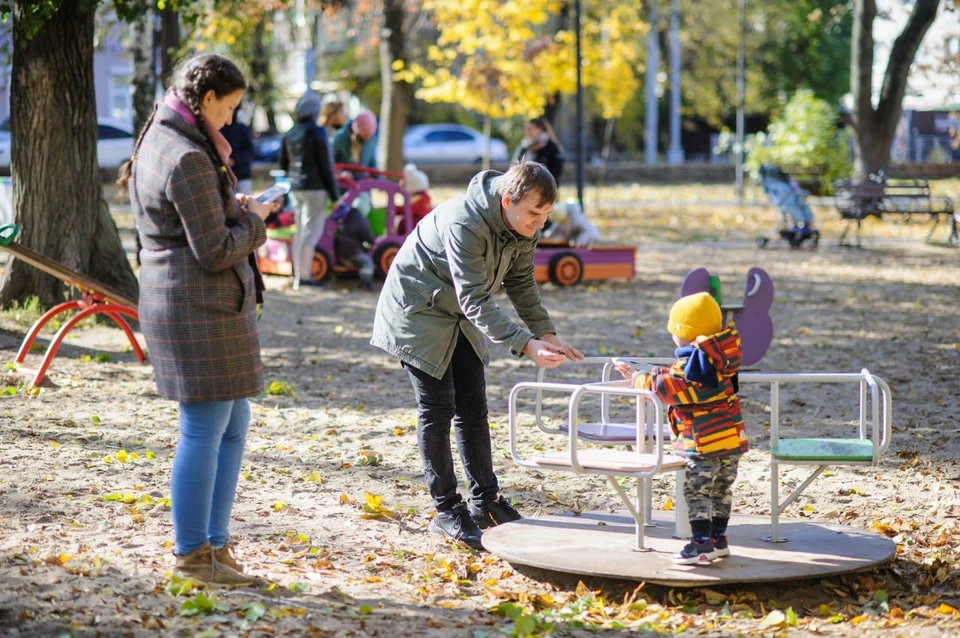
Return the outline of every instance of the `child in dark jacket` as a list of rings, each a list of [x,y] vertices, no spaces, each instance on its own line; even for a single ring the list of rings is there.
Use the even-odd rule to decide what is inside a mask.
[[[677,360],[671,368],[655,367],[651,372],[641,372],[622,362],[615,366],[635,387],[652,391],[667,405],[675,450],[687,456],[687,471],[683,492],[687,504],[692,534],[691,542],[671,558],[678,564],[709,564],[712,559],[730,555],[726,534],[732,504],[732,490],[741,456],[749,447],[739,403],[738,370],[742,357],[740,336],[733,324],[723,328],[721,308],[707,292],[680,298],[671,309],[667,328],[678,348],[675,352]]]
[[[373,291],[374,262],[367,252],[375,241],[367,218],[356,208],[352,207],[346,209],[342,206],[338,206],[332,215],[334,220],[339,222],[336,230],[334,248],[338,260],[358,268],[361,289],[367,291]]]

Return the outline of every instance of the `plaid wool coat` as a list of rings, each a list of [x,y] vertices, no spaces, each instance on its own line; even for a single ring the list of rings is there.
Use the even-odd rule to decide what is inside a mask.
[[[215,163],[204,134],[169,107],[161,103],[137,151],[130,182],[131,203],[142,240],[139,309],[140,323],[155,370],[158,393],[165,398],[189,403],[233,400],[255,396],[262,391],[263,379],[257,323],[255,276],[247,256],[266,241],[265,223],[256,215],[242,213],[219,161]]]

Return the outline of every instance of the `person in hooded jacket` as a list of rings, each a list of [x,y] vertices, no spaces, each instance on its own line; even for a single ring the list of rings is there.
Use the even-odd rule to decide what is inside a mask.
[[[423,219],[406,239],[390,267],[378,301],[371,344],[398,358],[410,377],[418,407],[418,444],[427,485],[437,511],[428,529],[481,550],[481,529],[522,518],[501,495],[493,467],[484,372],[488,360],[486,341],[505,345],[513,357],[527,356],[540,367],[555,368],[567,359],[582,360],[582,353],[557,337],[554,325],[542,303],[534,276],[534,255],[538,234],[557,199],[556,183],[544,165],[522,161],[504,173],[484,170],[472,179],[465,194],[446,201]],[[450,443],[452,424],[469,486],[469,507],[458,492]],[[525,327],[514,322],[499,306],[493,295],[502,286]]]
[[[652,391],[668,408],[674,450],[687,457],[687,473],[683,488],[692,534],[691,542],[671,558],[677,564],[707,565],[715,558],[728,556],[730,552],[726,532],[731,511],[732,491],[741,457],[748,449],[748,440],[740,407],[738,373],[742,357],[741,338],[734,325],[723,326],[721,307],[708,293],[702,292],[680,298],[671,308],[667,328],[676,346],[677,361],[670,368],[656,367],[649,371],[638,371],[622,361],[615,368],[637,388]]]
[[[332,216],[338,222],[334,239],[334,247],[337,259],[358,269],[361,290],[368,291],[373,291],[373,277],[375,270],[374,262],[368,252],[376,240],[367,219],[357,208],[351,207],[345,210],[339,207]]]
[[[321,109],[321,99],[316,93],[307,92],[298,102],[295,108],[296,125],[284,135],[279,160],[280,168],[285,171],[291,183],[291,194],[296,216],[296,230],[293,241],[291,260],[293,264],[295,289],[302,285],[320,285],[314,278],[311,271],[315,246],[322,234],[328,203],[338,200],[340,195],[334,171],[333,155],[325,128],[317,124],[317,118]]]
[[[355,119],[346,121],[338,132],[334,135],[332,144],[335,162],[339,164],[349,164],[377,170],[376,152],[377,144],[377,121],[374,115],[368,109],[359,113]],[[361,192],[354,202],[354,206],[365,216],[370,215],[371,205],[370,192]],[[349,177],[358,181],[372,176],[372,174],[359,171],[345,171]]]

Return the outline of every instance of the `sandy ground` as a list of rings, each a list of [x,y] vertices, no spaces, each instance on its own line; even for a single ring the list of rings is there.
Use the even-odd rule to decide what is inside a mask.
[[[777,287],[772,313],[776,334],[761,369],[773,372],[857,371],[864,367],[886,379],[894,390],[894,441],[880,468],[838,468],[814,483],[786,514],[882,531],[898,541],[898,557],[890,566],[860,575],[782,585],[680,590],[610,581],[589,581],[520,569],[497,558],[450,544],[425,531],[433,511],[420,474],[411,387],[396,362],[367,345],[376,296],[359,292],[350,280],[294,293],[285,279],[271,278],[261,329],[266,376],[277,394],[256,398],[233,527],[242,563],[276,585],[256,590],[187,591],[169,575],[172,564],[168,476],[177,439],[177,406],[156,396],[151,366],[137,363],[118,330],[94,325],[69,338],[39,393],[15,392],[0,399],[0,635],[129,635],[438,636],[618,634],[624,627],[665,634],[720,635],[743,633],[946,635],[960,632],[958,454],[956,369],[960,363],[960,321],[957,316],[960,252],[910,239],[880,240],[890,225],[870,227],[863,250],[842,249],[827,241],[818,251],[757,250],[749,239],[754,228],[685,245],[661,241],[672,233],[674,213],[613,210],[599,218],[606,236],[639,245],[636,279],[541,290],[562,334],[591,355],[670,355],[664,317],[686,271],[702,264],[721,277],[729,300],[754,264],[767,268]],[[512,464],[507,450],[506,395],[516,382],[534,378],[535,367],[498,349],[487,376],[496,464],[503,491],[526,515],[617,508],[615,493],[599,478],[534,472]],[[766,392],[748,387],[742,394],[752,449],[744,458],[735,491],[736,512],[769,513],[769,412]],[[834,391],[784,390],[783,435],[853,434],[856,405]],[[12,362],[24,330],[24,317],[3,313],[0,352]],[[712,219],[743,211],[708,211],[678,224],[708,233]],[[657,480],[653,503],[661,508],[671,496],[672,480]],[[563,446],[525,432],[522,446]],[[15,389],[21,377],[8,370],[0,384]],[[802,481],[802,470],[788,470],[785,484]],[[753,225],[773,223],[768,210]],[[569,366],[566,375],[590,373]]]

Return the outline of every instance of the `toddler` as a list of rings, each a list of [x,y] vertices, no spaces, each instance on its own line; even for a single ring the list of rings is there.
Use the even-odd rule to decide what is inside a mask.
[[[669,368],[655,367],[649,372],[640,372],[623,362],[616,363],[617,370],[636,387],[652,391],[667,405],[674,449],[687,457],[687,469],[683,492],[688,508],[692,539],[672,560],[678,564],[703,565],[730,554],[726,534],[732,504],[732,490],[741,456],[749,447],[739,404],[737,373],[742,358],[740,337],[733,324],[723,328],[721,308],[707,292],[680,298],[671,308],[667,327],[677,347],[675,354],[677,361]]]

